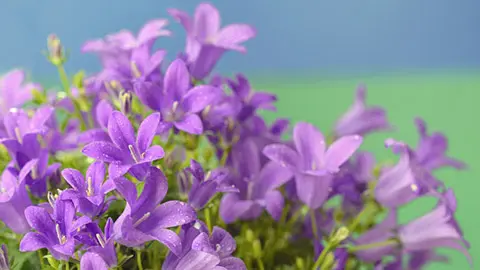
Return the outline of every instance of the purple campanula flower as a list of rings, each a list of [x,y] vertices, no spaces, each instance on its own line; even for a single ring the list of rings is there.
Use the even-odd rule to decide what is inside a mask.
[[[291,179],[292,175],[291,171],[277,163],[270,162],[261,168],[260,157],[261,153],[252,140],[247,140],[242,142],[238,150],[233,152],[232,158],[236,175],[232,175],[230,179],[231,183],[241,192],[237,193],[227,193],[222,199],[220,206],[220,214],[225,223],[231,223],[238,219],[254,219],[261,215],[264,208],[274,219],[278,220],[281,216],[284,205],[284,198],[280,191],[276,189]]]
[[[151,146],[156,130],[160,120],[160,114],[154,113],[144,119],[139,128],[136,139],[135,138],[135,132],[129,119],[125,115],[115,110],[110,116],[108,122],[108,132],[112,142],[98,141],[93,142],[85,146],[82,151],[87,156],[110,164],[109,167],[109,177],[113,179],[121,176],[130,171],[137,179],[142,180],[145,173],[144,167],[153,161],[160,159],[164,156],[164,152],[163,148],[157,145]]]
[[[8,257],[8,252],[6,246],[3,244],[2,243],[0,250],[0,270],[10,270],[10,265]]]
[[[113,220],[109,217],[105,225],[104,231],[103,233],[97,223],[92,222],[85,225],[84,234],[77,234],[76,239],[85,245],[88,252],[94,253],[100,256],[105,263],[110,267],[115,267],[117,264],[117,257],[114,243],[113,226]]]
[[[62,171],[62,175],[67,182],[72,188],[62,191],[61,196],[62,199],[69,199],[73,201],[79,212],[89,216],[94,217],[102,213],[105,206],[105,195],[109,192],[115,189],[115,185],[111,178],[104,182],[106,170],[105,168],[105,164],[100,161],[96,161],[89,166],[86,173],[86,179],[78,170],[72,169],[65,169]]]
[[[31,100],[32,96],[32,90],[34,89],[41,90],[39,85],[35,84],[29,83],[24,84],[25,76],[24,71],[18,69],[14,69],[0,77],[0,116],[3,116],[7,113],[13,108],[19,108],[23,106],[27,101]]]
[[[433,132],[430,136],[427,132],[426,122],[422,119],[418,118],[414,120],[420,137],[417,147],[415,151],[416,156],[420,164],[426,169],[431,171],[437,169],[441,167],[452,167],[458,169],[463,169],[466,167],[465,163],[455,159],[446,156],[446,152],[448,148],[448,143],[447,139],[443,133],[437,132]]]
[[[436,262],[440,262],[447,263],[449,262],[448,257],[439,254],[433,250],[426,250],[424,251],[419,251],[411,252],[409,257],[408,268],[410,270],[419,270],[424,269],[425,266],[431,263]]]
[[[202,3],[197,6],[193,19],[186,13],[176,9],[169,9],[168,11],[175,20],[182,24],[187,34],[186,46],[185,53],[186,53],[192,76],[197,80],[201,80],[207,77],[225,51],[229,50],[233,50],[241,52],[246,52],[246,48],[240,44],[252,38],[256,35],[256,31],[251,26],[244,24],[232,24],[221,28],[220,15],[217,9],[212,5],[208,3]]]
[[[201,119],[197,114],[207,107],[222,95],[222,89],[217,87],[206,85],[191,87],[190,75],[185,64],[182,60],[178,59],[171,63],[166,72],[164,80],[164,94],[160,96],[161,100],[159,102],[162,114],[162,118],[164,122],[159,132],[164,132],[174,126],[178,129],[188,133],[197,135],[203,133],[203,127]]]
[[[387,139],[385,145],[393,150],[393,152],[400,154],[400,158],[397,164],[393,167],[382,172],[376,185],[374,194],[377,201],[383,205],[391,208],[395,208],[405,204],[413,200],[419,196],[430,192],[441,186],[441,183],[439,182],[417,162],[416,157],[409,147],[405,143]]]
[[[42,149],[39,153],[37,158],[32,159],[25,163],[19,172],[20,177],[25,180],[26,184],[29,186],[31,194],[35,196],[40,197],[46,194],[47,188],[47,179],[55,175],[61,165],[60,163],[54,163],[50,165],[48,164],[49,160],[49,155],[47,150]]]
[[[54,112],[54,108],[50,106],[45,106],[36,110],[34,114],[31,118],[28,116],[27,112],[22,109],[13,108],[7,113],[3,119],[3,123],[6,131],[6,136],[0,142],[12,153],[21,152],[31,158],[34,157],[38,154],[40,147],[37,138],[38,134],[43,134],[49,129],[46,125]]]
[[[188,202],[191,206],[197,210],[204,208],[207,203],[218,193],[225,192],[238,192],[238,189],[231,185],[227,181],[228,170],[224,169],[219,169],[213,170],[205,174],[205,173],[201,165],[196,161],[192,159],[190,163],[190,167],[186,170],[191,174],[191,186],[189,189],[188,198]]]
[[[340,137],[348,135],[353,135],[357,134],[362,136],[372,132],[391,129],[391,127],[388,122],[385,110],[379,106],[367,107],[366,102],[366,87],[363,85],[359,85],[356,92],[356,97],[354,103],[350,108],[337,122],[335,128],[335,136]]]
[[[28,232],[30,228],[26,219],[24,212],[27,207],[32,204],[27,192],[24,179],[20,179],[8,166],[3,172],[1,176],[0,189],[0,220],[14,232],[20,234]]]
[[[302,122],[295,124],[293,139],[297,151],[283,144],[272,144],[265,147],[263,153],[273,161],[280,164],[295,173],[295,179],[297,194],[300,199],[311,208],[315,209],[321,206],[328,197],[331,188],[332,174],[339,172],[339,167],[349,159],[362,143],[362,137],[355,135],[342,137],[337,140],[326,150],[326,144],[323,134],[315,127],[309,123]]]
[[[107,264],[101,256],[95,253],[91,252],[86,252],[88,253],[83,254],[80,261],[80,269],[85,270],[108,270],[109,268]]]
[[[96,105],[95,110],[94,118],[95,122],[95,127],[84,132],[80,134],[79,143],[89,143],[95,141],[103,141],[112,142],[108,134],[108,121],[110,116],[114,110],[108,101],[102,100]]]
[[[236,248],[236,243],[233,237],[226,231],[219,227],[214,227],[210,237],[208,230],[205,225],[199,222],[184,225],[180,233],[182,240],[182,252],[179,254],[170,253],[162,266],[162,270],[207,270],[211,269],[240,270],[247,269],[242,260],[234,257],[232,255]]]
[[[75,253],[75,242],[74,237],[78,229],[90,222],[89,218],[85,216],[76,219],[76,212],[73,202],[66,200],[56,200],[53,213],[51,215],[46,209],[39,206],[30,206],[25,211],[25,215],[29,224],[36,232],[30,232],[25,235],[21,241],[20,248],[20,252],[29,252],[44,248],[47,248],[54,258],[58,260],[67,260]]]
[[[136,186],[131,182],[122,177],[115,179],[116,187],[117,191],[124,197],[127,203],[123,213],[116,221],[114,225],[114,229],[116,240],[119,243],[126,246],[133,247],[141,245],[148,241],[156,240],[164,244],[175,254],[179,254],[182,250],[180,237],[168,228],[179,226],[190,222],[196,219],[196,214],[194,209],[187,204],[179,201],[168,201],[160,205],[165,196],[168,188],[167,180],[161,171],[151,166],[146,177],[143,190],[137,200],[137,195]]]
[[[454,216],[454,211],[448,197],[440,200],[436,207],[430,212],[402,226],[398,230],[398,237],[402,244],[402,248],[407,252],[423,251],[435,248],[449,248],[461,251],[471,263],[471,257],[468,252],[469,244],[464,238],[462,232],[459,228]]]

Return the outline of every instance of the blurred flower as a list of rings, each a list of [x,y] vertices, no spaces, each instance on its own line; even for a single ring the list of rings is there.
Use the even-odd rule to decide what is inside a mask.
[[[30,228],[25,217],[24,210],[31,205],[31,201],[28,195],[25,185],[25,181],[14,174],[10,167],[7,167],[3,172],[1,176],[0,189],[0,220],[15,233],[22,234],[28,232]]]
[[[36,84],[30,83],[24,83],[25,77],[24,71],[17,69],[15,69],[3,75],[0,79],[0,116],[2,116],[9,112],[10,109],[15,108],[20,108],[27,102],[31,100],[32,96],[32,90],[36,89],[40,91],[40,86]]]
[[[109,269],[107,264],[103,259],[102,257],[95,253],[91,252],[86,252],[88,253],[83,254],[80,261],[80,268],[83,270],[107,270]]]

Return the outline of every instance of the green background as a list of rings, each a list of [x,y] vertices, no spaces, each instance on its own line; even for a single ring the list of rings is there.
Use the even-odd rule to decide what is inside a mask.
[[[478,118],[480,114],[480,71],[476,70],[466,71],[437,71],[433,72],[417,71],[402,72],[378,75],[345,76],[291,77],[285,76],[280,79],[266,78],[253,80],[255,89],[268,91],[278,94],[278,113],[268,113],[267,118],[271,120],[274,116],[287,117],[295,121],[307,121],[316,125],[327,135],[336,120],[353,102],[354,92],[358,83],[366,83],[368,90],[367,103],[385,106],[390,121],[397,129],[393,132],[369,135],[365,140],[363,149],[373,151],[379,160],[387,160],[394,156],[382,146],[384,139],[391,137],[408,143],[415,146],[419,136],[412,120],[418,116],[426,120],[429,132],[440,131],[446,134],[449,140],[449,155],[467,163],[468,169],[464,171],[457,171],[453,169],[442,169],[437,176],[454,189],[458,203],[458,210],[456,216],[465,234],[466,239],[472,244],[470,252],[475,262],[475,258],[480,258],[480,203],[478,203],[480,183],[480,169],[478,165],[480,145],[480,122]],[[405,222],[428,212],[435,204],[435,200],[423,198],[401,209],[401,221]],[[442,254],[447,254],[451,259],[450,265],[432,263],[428,269],[448,269],[465,270],[470,269],[468,262],[460,252],[448,250],[441,250]]]

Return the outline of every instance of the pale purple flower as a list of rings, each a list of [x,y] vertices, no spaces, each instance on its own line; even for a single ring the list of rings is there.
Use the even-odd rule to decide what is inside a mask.
[[[110,218],[108,218],[103,233],[102,231],[97,223],[92,222],[85,225],[84,234],[78,234],[75,238],[79,241],[86,246],[87,251],[99,255],[106,264],[110,267],[115,267],[117,264],[117,257],[114,243],[113,226],[113,220]]]
[[[203,133],[203,125],[201,119],[197,114],[211,104],[222,95],[222,89],[217,87],[206,85],[196,86],[192,88],[191,84],[190,75],[184,62],[179,59],[177,59],[171,63],[166,72],[163,86],[164,94],[158,97],[162,115],[163,124],[158,132],[163,132],[168,130],[173,126],[178,129],[188,133],[198,135]]]
[[[97,161],[92,163],[87,170],[85,179],[83,176],[78,170],[72,169],[65,169],[62,171],[62,175],[67,182],[72,188],[63,191],[60,195],[62,199],[69,199],[73,201],[79,212],[89,216],[94,217],[102,213],[105,207],[105,195],[109,192],[115,189],[115,184],[111,178],[104,182],[106,171],[104,162]]]
[[[349,109],[337,122],[335,126],[335,135],[338,137],[357,134],[362,136],[376,131],[388,130],[392,128],[388,122],[386,112],[382,107],[376,106],[368,107],[366,103],[366,87],[363,85],[359,85],[356,91],[356,95],[354,103]]]
[[[288,146],[283,144],[272,144],[265,147],[263,153],[274,162],[278,163],[294,172],[297,194],[300,200],[313,209],[320,207],[328,197],[331,188],[332,176],[340,170],[339,167],[349,159],[360,146],[362,142],[362,137],[355,135],[341,137],[326,149],[325,139],[322,133],[315,127],[309,123],[301,122],[295,125],[293,135],[293,139],[296,150],[294,150]]]
[[[133,247],[141,245],[146,242],[155,240],[160,242],[167,246],[173,253],[178,254],[182,251],[181,238],[168,228],[179,226],[190,222],[196,219],[196,214],[194,209],[187,204],[179,201],[170,201],[160,204],[167,192],[168,186],[167,180],[161,171],[151,166],[146,177],[142,193],[137,199],[136,185],[122,177],[115,179],[116,189],[125,199],[127,204],[121,216],[115,221],[114,228],[116,242],[126,246]]]
[[[27,232],[31,229],[26,219],[24,212],[27,207],[31,205],[31,201],[28,195],[24,181],[14,174],[14,172],[8,166],[3,172],[1,176],[0,189],[0,220],[15,233],[22,234]]]
[[[448,149],[448,141],[445,135],[439,132],[433,132],[430,136],[427,132],[426,122],[422,119],[418,118],[414,120],[420,137],[416,148],[415,153],[419,163],[427,170],[434,170],[443,167],[452,167],[456,169],[463,169],[466,167],[465,163],[445,155]]]
[[[221,20],[219,12],[211,3],[202,3],[198,5],[192,18],[185,12],[175,9],[169,9],[168,11],[173,18],[182,24],[187,34],[186,46],[185,51],[188,61],[190,70],[193,77],[198,80],[204,79],[212,70],[225,51],[232,50],[242,52],[246,52],[246,48],[240,44],[256,36],[255,28],[245,24],[232,24],[221,28]]]
[[[423,251],[415,251],[410,253],[409,260],[408,264],[409,270],[419,270],[424,269],[424,267],[431,263],[438,262],[447,263],[449,262],[448,257],[438,254],[436,251],[432,250],[425,250]]]
[[[233,237],[226,231],[219,227],[214,227],[211,236],[205,225],[199,222],[184,225],[180,234],[182,241],[182,252],[178,254],[170,253],[162,266],[162,270],[244,270],[246,267],[242,260],[234,257],[232,255],[236,248],[236,243]]]
[[[109,167],[109,177],[114,179],[130,171],[140,181],[145,173],[145,168],[153,161],[163,158],[164,154],[163,147],[156,145],[150,146],[156,133],[156,129],[160,120],[160,113],[154,113],[144,119],[138,130],[136,138],[134,129],[129,119],[125,115],[115,110],[110,116],[108,122],[108,132],[112,142],[98,141],[93,142],[85,146],[82,151],[87,156],[110,164]]]
[[[41,90],[40,86],[36,84],[30,83],[24,83],[25,77],[24,71],[18,69],[14,69],[0,77],[0,116],[4,116],[10,109],[15,108],[21,108],[27,101],[31,100],[32,96],[32,90],[34,89]]]
[[[197,210],[204,208],[207,203],[218,193],[229,192],[238,192],[238,189],[227,182],[228,170],[220,168],[205,173],[200,163],[192,159],[190,163],[190,167],[186,170],[190,175],[191,184],[189,186],[188,199],[188,203]]]
[[[80,262],[80,269],[85,270],[108,270],[109,268],[107,264],[100,255],[97,254],[92,252],[88,252],[83,255],[82,256]]]
[[[29,187],[31,192],[33,196],[41,197],[46,194],[47,188],[47,181],[50,177],[54,176],[59,169],[61,165],[60,163],[54,163],[49,166],[49,156],[48,151],[43,149],[39,153],[37,158],[32,159],[24,164],[19,172],[19,177],[24,180]]]
[[[67,260],[75,253],[75,242],[74,237],[78,229],[90,222],[89,218],[84,216],[77,219],[74,204],[70,201],[57,200],[54,206],[54,210],[52,216],[45,208],[38,206],[30,206],[25,211],[25,215],[29,224],[35,231],[25,234],[20,244],[20,251],[25,252],[29,252],[44,248],[48,249],[51,255],[58,260]]]
[[[234,166],[234,170],[231,175],[230,181],[235,187],[239,189],[239,193],[227,193],[222,199],[220,206],[220,215],[225,223],[231,223],[238,219],[248,220],[249,219],[254,219],[260,216],[264,209],[276,220],[280,219],[284,205],[284,199],[282,193],[276,189],[291,179],[293,173],[289,169],[284,167],[277,163],[271,161],[262,167],[260,160],[261,153],[252,140],[247,140],[242,142],[237,150],[233,152],[232,158]]]

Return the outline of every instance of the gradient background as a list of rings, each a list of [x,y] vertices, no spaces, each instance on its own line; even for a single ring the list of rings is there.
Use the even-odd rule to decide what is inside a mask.
[[[472,247],[471,253],[474,258],[480,258],[480,204],[474,197],[480,187],[480,172],[478,161],[480,131],[478,118],[480,111],[478,100],[480,96],[480,1],[476,0],[362,0],[327,1],[323,0],[300,0],[296,1],[260,0],[226,1],[212,1],[220,10],[224,23],[243,22],[252,24],[258,29],[258,37],[247,43],[248,55],[229,53],[221,61],[217,70],[229,75],[240,71],[251,77],[257,89],[267,90],[279,94],[278,116],[289,117],[296,121],[305,120],[314,123],[327,133],[335,120],[352,102],[354,89],[359,82],[366,83],[369,89],[369,103],[387,107],[392,122],[397,128],[397,132],[390,134],[377,134],[367,138],[365,147],[376,151],[379,157],[389,158],[389,153],[383,149],[382,142],[386,137],[394,137],[415,144],[417,137],[412,118],[420,116],[427,120],[430,130],[440,130],[449,135],[452,155],[469,163],[469,171],[459,173],[448,169],[438,176],[455,189],[459,202],[458,218]],[[93,73],[100,68],[94,55],[81,55],[79,48],[85,40],[99,37],[124,28],[136,31],[149,19],[167,17],[166,8],[173,7],[191,12],[199,1],[147,0],[85,0],[81,1],[63,0],[2,0],[0,7],[0,32],[3,37],[0,43],[0,71],[6,71],[14,67],[22,67],[29,71],[35,80],[51,83],[56,77],[55,71],[40,52],[45,46],[47,34],[54,32],[59,35],[66,47],[70,48],[70,60],[67,67],[72,73],[81,68]],[[161,38],[157,45],[168,49],[170,59],[183,49],[184,35],[180,26],[172,22],[169,28],[175,32],[174,38]],[[402,219],[407,220],[427,212],[435,202],[423,200],[405,208]],[[448,252],[452,259],[452,265],[432,265],[431,269],[469,269],[466,260],[456,252]]]

